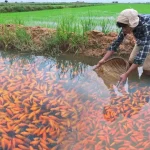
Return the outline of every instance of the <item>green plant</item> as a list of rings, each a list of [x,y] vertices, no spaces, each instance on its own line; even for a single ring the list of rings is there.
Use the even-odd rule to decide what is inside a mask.
[[[101,29],[101,33],[102,32],[105,34],[110,33],[108,32],[113,31],[113,26],[115,25],[113,20],[108,18],[100,18],[100,21],[98,21],[98,27],[99,25]]]
[[[83,29],[83,34],[88,31],[90,31],[94,29],[95,27],[95,23],[93,19],[89,16],[90,17],[85,18],[87,19],[82,19],[81,21],[82,31]]]
[[[50,38],[45,39],[45,50],[46,50],[54,54],[55,53],[61,53],[63,51],[76,53],[79,52],[80,48],[81,50],[85,44],[87,39],[86,38],[85,34],[83,34],[83,31],[81,27],[80,29],[79,23],[76,23],[76,18],[75,18],[71,16],[68,18],[60,18],[59,22],[57,26],[56,33],[52,36],[48,37]]]
[[[31,37],[24,28],[17,27],[13,27],[13,29],[10,29],[12,28],[6,25],[3,25],[0,29],[0,45],[1,49],[7,50],[11,50],[26,51],[39,51],[41,47],[36,46],[33,42]]]
[[[18,27],[16,30],[16,38],[22,43],[29,44],[31,40],[31,36],[29,35],[25,29],[21,28]]]
[[[27,32],[24,28],[17,27],[15,31],[15,35],[16,35],[14,40],[13,43],[15,47],[16,50],[23,51],[32,51],[32,52],[36,51],[40,51],[40,49],[41,47],[36,46],[33,41],[30,34],[28,33]]]
[[[0,29],[0,46],[5,50],[7,50],[11,45],[12,47],[12,41],[13,41],[15,37],[15,33],[9,30],[7,26],[6,25],[2,25],[2,27]]]

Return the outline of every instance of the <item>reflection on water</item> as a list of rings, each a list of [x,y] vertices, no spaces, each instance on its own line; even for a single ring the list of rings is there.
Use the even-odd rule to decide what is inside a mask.
[[[89,58],[71,56],[66,55],[55,58],[51,57],[47,58],[40,56],[1,53],[0,62],[0,129],[0,149],[6,150],[18,149],[61,150],[121,150],[125,149],[132,150],[142,149],[146,150],[150,150],[150,103],[149,105],[150,86],[149,77],[134,78],[135,76],[128,79],[127,87],[122,87],[118,88],[114,85],[108,89],[102,79],[98,77],[96,73],[92,70],[92,66],[96,64],[97,60]],[[118,96],[117,90],[120,94]]]

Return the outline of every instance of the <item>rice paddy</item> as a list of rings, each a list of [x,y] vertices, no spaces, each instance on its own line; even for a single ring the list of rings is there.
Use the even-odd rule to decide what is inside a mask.
[[[150,112],[149,95],[150,88],[148,80],[143,80],[134,82],[130,80],[125,88],[116,89],[116,87],[108,88],[92,69],[91,58],[88,63],[84,63],[80,60],[79,62],[74,56],[74,60],[66,60],[67,57],[57,58],[38,56],[19,54],[9,54],[2,52],[0,58],[0,112],[0,148],[3,150],[30,150],[36,149],[43,150],[82,150],[123,150],[127,149],[134,150],[150,150],[150,128]]]
[[[0,14],[0,23],[5,24],[21,24],[19,23],[29,26],[37,26],[39,25],[45,27],[56,28],[56,24],[62,20],[62,18],[68,18],[66,17],[72,18],[72,16],[76,18],[77,19],[73,22],[78,22],[80,25],[81,20],[84,18],[88,18],[87,20],[92,17],[92,18],[92,21],[94,21],[96,25],[95,24],[95,28],[100,21],[94,18],[93,17],[102,17],[106,16],[109,17],[113,17],[115,22],[115,19],[119,12],[124,9],[129,8],[133,8],[138,10],[140,14],[141,13],[145,13],[149,14],[150,12],[149,8],[149,4],[103,4],[105,5],[101,5],[86,7],[74,8],[56,9],[50,10],[34,11],[30,12],[4,13]],[[55,24],[51,24],[51,23],[53,23]]]

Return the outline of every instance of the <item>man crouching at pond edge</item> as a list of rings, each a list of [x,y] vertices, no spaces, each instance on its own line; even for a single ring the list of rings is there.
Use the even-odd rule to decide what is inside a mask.
[[[98,63],[95,68],[96,68],[102,65],[117,49],[123,40],[126,35],[132,32],[136,40],[136,43],[130,55],[129,59],[129,63],[132,64],[126,73],[122,74],[120,77],[120,83],[125,83],[125,82],[127,78],[131,73],[133,71],[139,66],[143,65],[143,73],[147,75],[150,75],[150,32],[150,15],[140,15],[136,10],[132,9],[124,9],[119,15],[117,19],[116,25],[120,28],[121,28],[121,30],[117,38],[108,49],[107,53],[105,55]]]

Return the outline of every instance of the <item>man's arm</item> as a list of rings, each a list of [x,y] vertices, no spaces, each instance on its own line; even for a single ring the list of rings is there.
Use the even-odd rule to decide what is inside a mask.
[[[117,49],[124,39],[124,36],[125,38],[126,34],[124,34],[122,30],[121,30],[119,34],[117,39],[113,42],[107,50],[110,51],[115,51],[116,53]]]
[[[103,58],[101,59],[105,61],[107,60],[107,59],[113,55],[114,51],[107,51]]]
[[[104,64],[107,59],[112,55],[113,55],[114,51],[107,51],[107,52],[104,57],[100,60],[94,68],[94,70],[103,64]]]
[[[137,39],[137,46],[139,46],[140,50],[136,57],[135,58],[133,63],[136,64],[142,65],[144,63],[145,59],[147,56],[150,50],[150,24],[146,24],[143,28],[143,32],[144,32],[142,37],[139,39]]]
[[[131,72],[133,71],[139,66],[143,64],[147,56],[150,51],[150,24],[146,24],[142,29],[143,29],[142,31],[144,32],[142,37],[141,38],[136,40],[137,42],[137,46],[141,47],[140,48],[140,51],[139,52],[135,58],[133,63],[126,73],[121,75],[120,78],[120,82],[123,83],[124,83]]]
[[[137,68],[138,68],[139,65],[137,64],[132,64],[131,66],[126,73],[122,74],[120,77],[120,84],[124,84],[125,83],[128,76]]]
[[[126,73],[127,76],[129,76],[129,74],[135,70],[135,69],[139,67],[139,65],[137,64],[132,64]]]
[[[122,30],[121,30],[118,36],[118,37],[111,45],[107,50],[107,51],[103,58],[100,60],[96,66],[95,68],[94,66],[94,69],[98,68],[100,66],[113,55],[113,53],[117,51],[117,49],[123,40],[126,35],[124,34]]]
[[[136,69],[136,68],[144,63],[145,59],[147,56],[150,50],[150,42],[149,41],[145,42],[147,41],[143,42],[145,41],[142,42],[143,43],[145,44],[143,47],[141,43],[140,45],[140,50],[136,57],[135,58],[133,63],[126,73],[122,74],[120,77],[120,83],[124,83],[129,75],[132,74],[130,73]],[[145,40],[147,39],[145,36]]]

